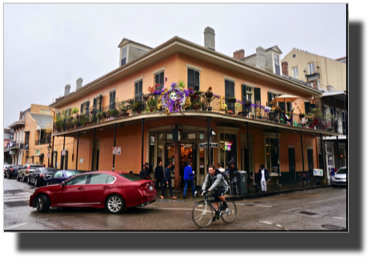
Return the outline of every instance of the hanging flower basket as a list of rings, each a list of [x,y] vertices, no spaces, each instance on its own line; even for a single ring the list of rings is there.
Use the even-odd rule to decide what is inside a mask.
[[[227,98],[228,102],[236,103],[234,102],[236,102],[236,98],[228,98],[228,100]]]
[[[148,100],[150,95],[148,94],[143,94],[143,98],[144,100]]]
[[[300,118],[304,118],[306,116],[304,114],[300,113],[299,116]]]

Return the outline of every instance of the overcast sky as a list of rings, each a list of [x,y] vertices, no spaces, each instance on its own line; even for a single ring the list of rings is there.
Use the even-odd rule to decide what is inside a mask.
[[[276,45],[282,50],[284,56],[294,47],[335,59],[346,55],[346,6],[341,4],[176,4],[4,4],[4,127],[18,120],[19,112],[28,109],[32,103],[46,105],[53,103],[53,99],[63,95],[65,84],[71,84],[71,91],[75,91],[76,81],[79,77],[83,78],[83,86],[118,67],[119,59],[119,44],[124,37],[154,48],[175,36],[203,45],[203,32],[205,27],[210,26],[215,30],[216,51],[231,56],[235,50],[244,49],[246,56],[255,53],[255,49],[259,46],[266,48]]]

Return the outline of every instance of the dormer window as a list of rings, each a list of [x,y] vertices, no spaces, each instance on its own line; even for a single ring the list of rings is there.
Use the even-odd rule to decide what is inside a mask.
[[[129,47],[126,47],[122,49],[121,58],[121,66],[125,65],[127,61],[127,48]]]
[[[279,55],[275,54],[274,53],[274,58],[275,72],[277,75],[281,75],[280,68]]]

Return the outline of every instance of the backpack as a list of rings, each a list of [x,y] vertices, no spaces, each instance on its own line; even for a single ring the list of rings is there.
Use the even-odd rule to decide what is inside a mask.
[[[216,174],[221,174],[228,184],[229,185],[230,185],[230,181],[226,173],[224,172],[220,172],[217,168],[216,170]]]

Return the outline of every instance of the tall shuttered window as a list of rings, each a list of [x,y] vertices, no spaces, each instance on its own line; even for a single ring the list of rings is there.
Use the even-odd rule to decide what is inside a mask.
[[[243,84],[242,84],[241,88],[242,86],[242,100],[243,102],[248,100],[247,97],[247,86]]]
[[[266,105],[271,106],[271,102],[275,99],[275,94],[271,92],[268,92],[268,104]]]
[[[111,93],[110,91],[110,99],[109,108],[110,110],[114,110],[115,108],[116,95],[116,91],[112,91]]]
[[[127,56],[127,48],[126,46],[123,50],[122,48],[121,64],[121,66],[125,65],[126,64]]]
[[[188,68],[188,88],[192,88],[195,91],[199,91],[200,85],[200,72],[196,70]]]
[[[235,83],[231,81],[227,80],[225,80],[225,97],[227,98],[231,98],[235,97],[235,93],[234,91],[235,87]],[[228,110],[230,110],[234,112],[235,114],[235,108],[234,103],[227,100],[227,104]]]
[[[292,108],[292,103],[291,102],[287,102],[286,104],[287,112],[291,112]]]
[[[161,90],[164,86],[164,71],[161,72],[156,74],[155,75],[155,84],[159,84],[160,86],[159,85],[158,90]]]
[[[254,100],[255,105],[261,105],[261,89],[259,88],[254,88],[254,98],[255,102]]]
[[[277,75],[281,75],[280,66],[279,55],[274,54],[276,55],[274,55],[275,68],[275,72]]]
[[[304,103],[305,109],[305,114],[309,114],[311,111],[310,102],[306,102]]]
[[[315,73],[315,70],[314,63],[309,63],[308,66],[309,74],[311,74]]]
[[[141,80],[137,82],[135,82],[135,99],[136,101],[140,101],[141,103],[142,99],[142,95],[143,81]]]

